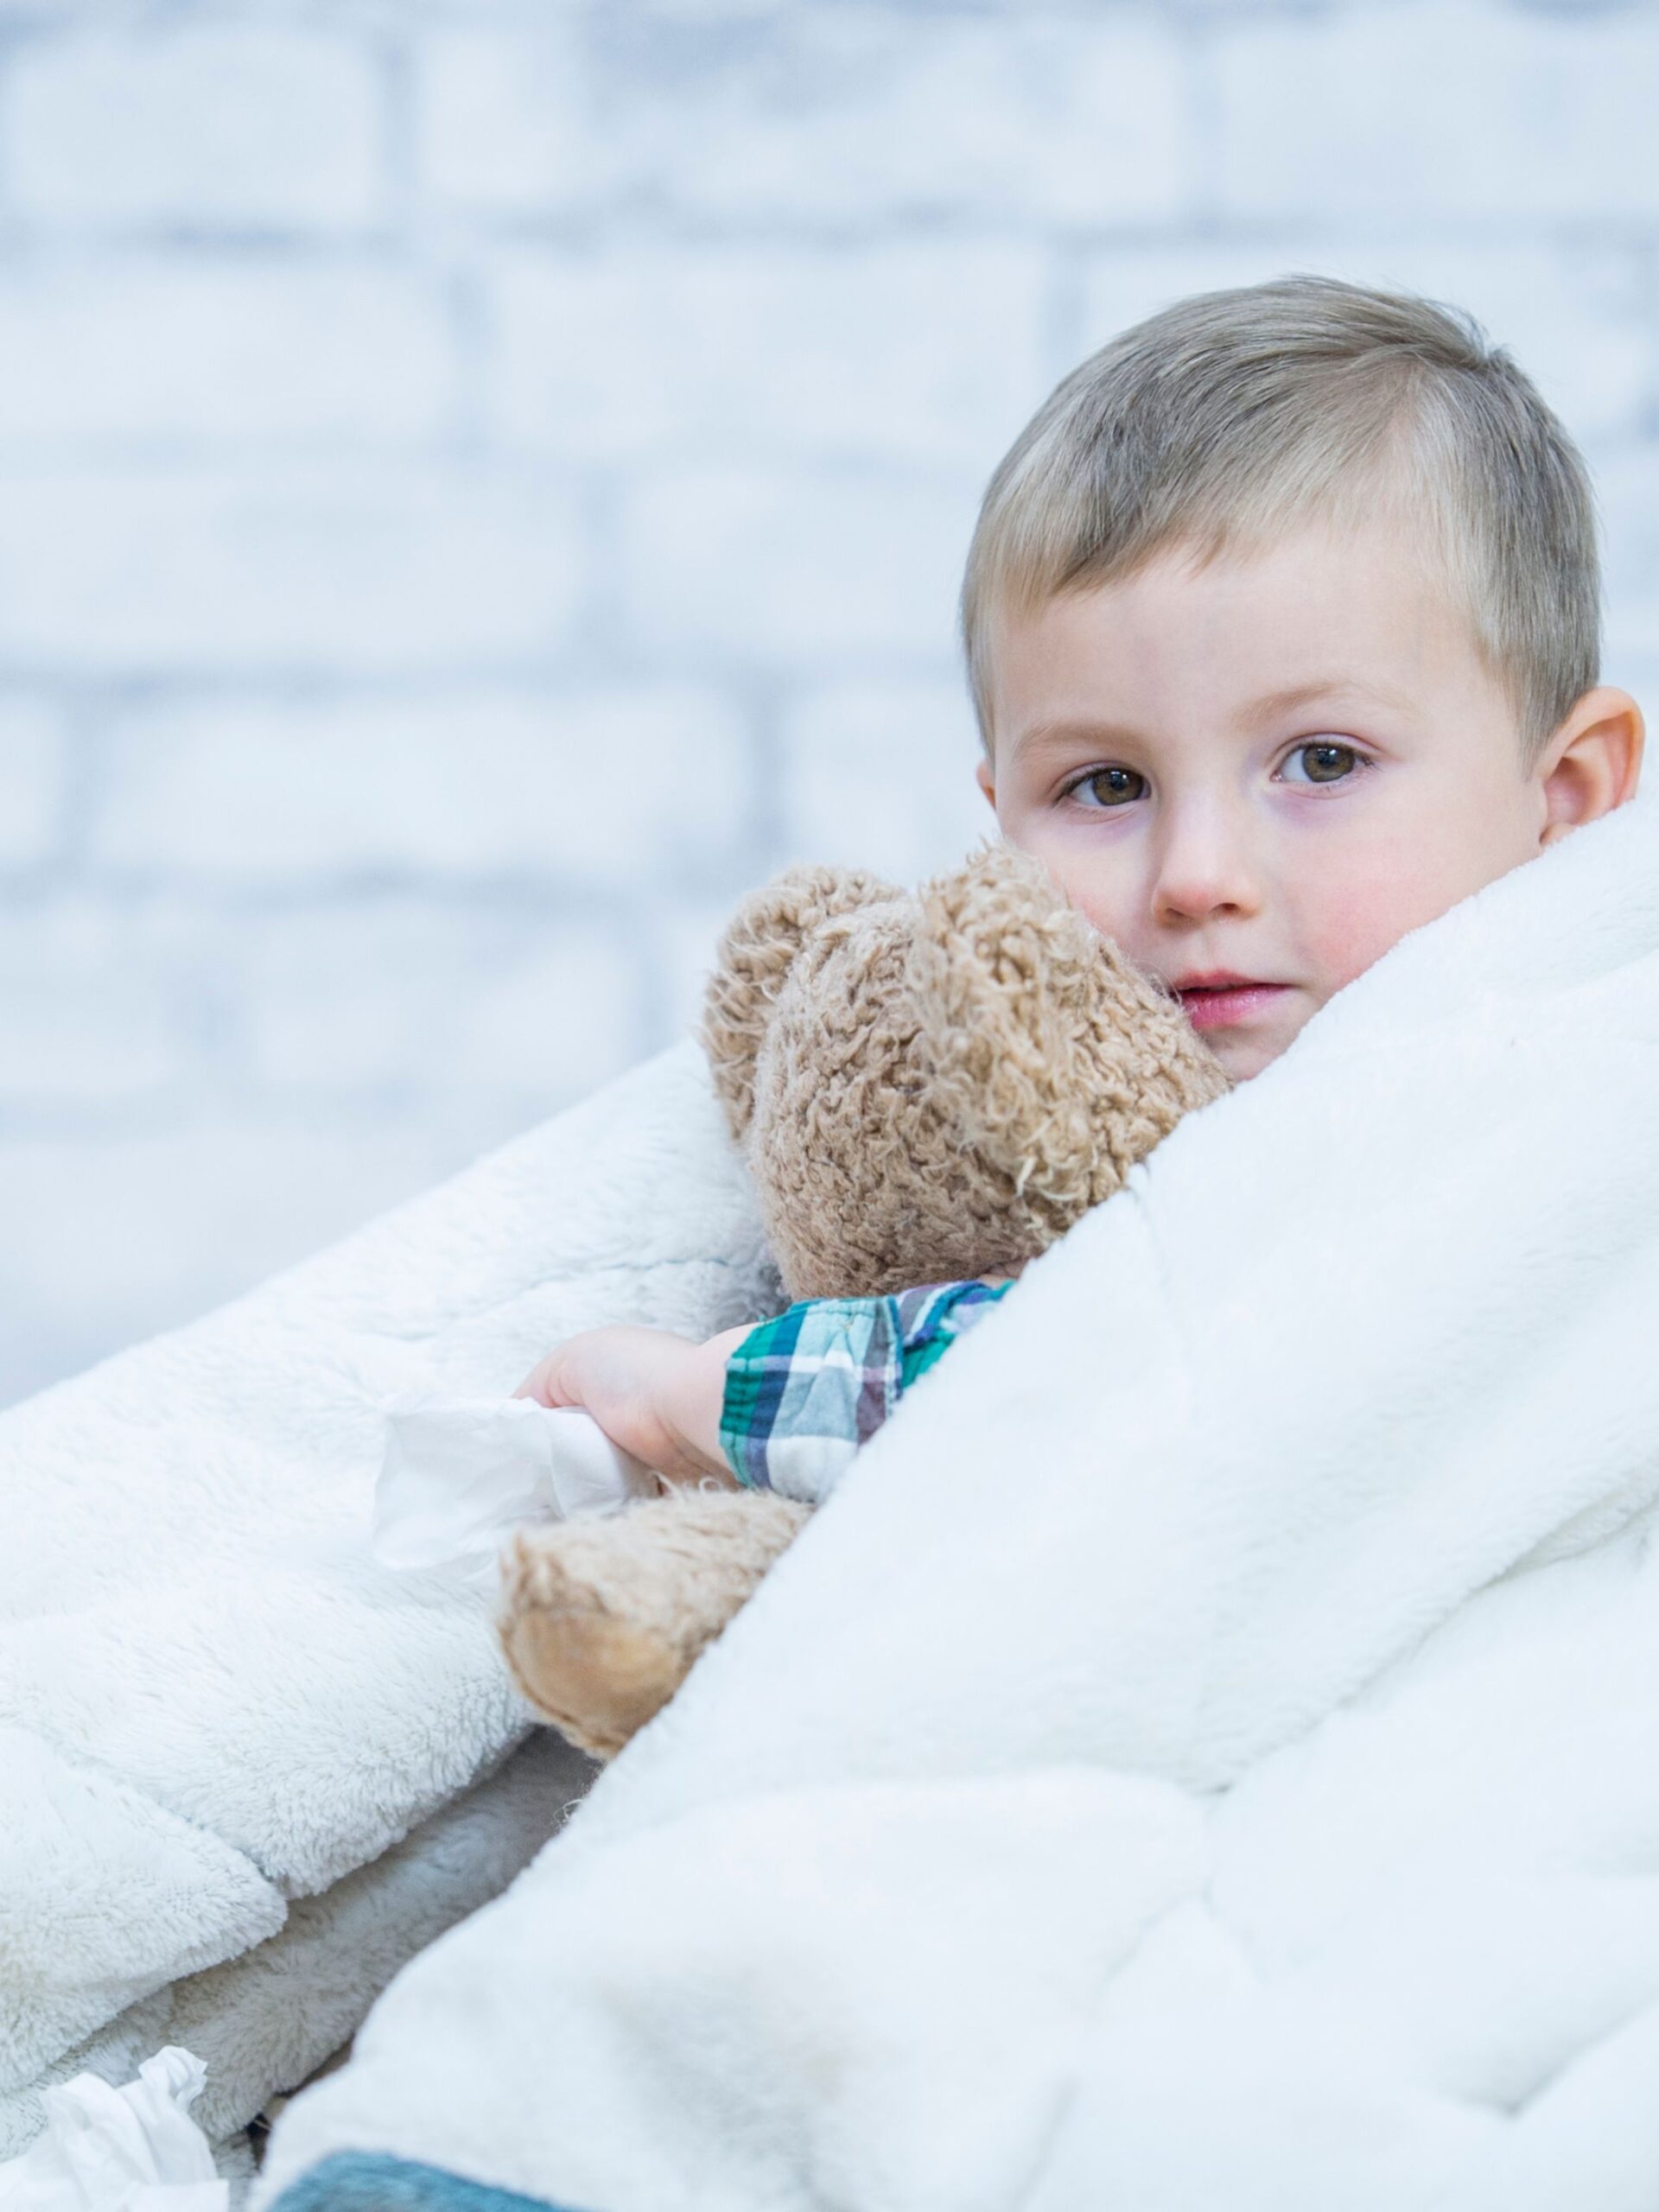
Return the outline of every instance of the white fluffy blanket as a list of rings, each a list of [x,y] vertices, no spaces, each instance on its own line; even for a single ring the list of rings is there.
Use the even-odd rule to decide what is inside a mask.
[[[461,1814],[440,1810],[497,1764],[526,1726],[493,1642],[486,1597],[385,1573],[365,1548],[386,1398],[412,1389],[505,1394],[546,1345],[580,1326],[627,1318],[702,1333],[762,1311],[777,1295],[749,1202],[695,1047],[686,1045],[482,1162],[478,1167],[198,1325],[141,1348],[0,1417],[0,2156],[15,2152],[39,2125],[38,2086],[88,2063],[120,2079],[159,2042],[182,2041],[211,2062],[203,2112],[220,2130],[241,2124],[274,2088],[290,2087],[349,2033],[377,1989],[423,1940],[503,1885],[551,1832],[587,1770],[543,1742]]]
[[[589,2212],[1101,2212],[1650,2211],[1659,2199],[1659,810],[1641,808],[1583,831],[1402,944],[1320,1015],[1279,1065],[1187,1123],[909,1399],[669,1712],[631,1748],[514,1890],[406,1969],[369,2021],[353,2064],[297,2101],[276,2133],[263,2198],[334,2151],[386,2152]]]

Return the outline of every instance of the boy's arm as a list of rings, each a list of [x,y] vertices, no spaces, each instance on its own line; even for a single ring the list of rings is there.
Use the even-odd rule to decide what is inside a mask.
[[[899,1398],[1010,1286],[1007,1278],[936,1284],[877,1298],[804,1300],[749,1332],[728,1356],[720,1435],[727,1459],[746,1487],[767,1488],[813,1504],[825,1497],[857,1451],[890,1415]]]
[[[868,1299],[804,1300],[769,1321],[724,1332],[701,1346],[666,1332],[635,1327],[603,1328],[568,1340],[540,1363],[517,1394],[550,1406],[582,1406],[615,1442],[672,1480],[721,1479],[817,1503],[907,1389],[1008,1287],[976,1279]]]

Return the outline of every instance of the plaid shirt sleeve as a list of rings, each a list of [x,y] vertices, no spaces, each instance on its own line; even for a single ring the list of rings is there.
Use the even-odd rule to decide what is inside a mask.
[[[927,1286],[880,1298],[804,1300],[753,1329],[728,1359],[720,1431],[721,1446],[740,1482],[815,1503],[826,1495],[857,1450],[887,1417],[900,1395],[1013,1286],[975,1281]]]

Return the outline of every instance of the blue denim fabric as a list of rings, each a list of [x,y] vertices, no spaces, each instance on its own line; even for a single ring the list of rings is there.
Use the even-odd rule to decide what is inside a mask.
[[[487,2186],[429,2165],[381,2154],[342,2152],[325,2158],[291,2183],[270,2209],[270,2212],[574,2212],[571,2209]]]

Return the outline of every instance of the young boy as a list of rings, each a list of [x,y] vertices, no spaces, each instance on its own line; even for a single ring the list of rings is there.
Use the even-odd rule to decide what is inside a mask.
[[[1592,497],[1580,456],[1529,380],[1467,321],[1426,302],[1306,277],[1187,300],[1116,339],[1065,379],[991,479],[969,556],[961,608],[969,673],[985,749],[976,775],[1005,837],[1040,857],[1078,908],[1175,995],[1235,1079],[1250,1078],[1285,1050],[1324,1003],[1410,931],[1634,794],[1644,734],[1635,701],[1599,682],[1599,572]],[[615,1440],[670,1478],[772,1482],[787,1459],[789,1395],[774,1372],[792,1357],[883,1378],[885,1407],[997,1293],[985,1285],[948,1285],[880,1301],[831,1301],[700,1344],[646,1328],[601,1328],[556,1347],[520,1389],[546,1404],[585,1406]]]

